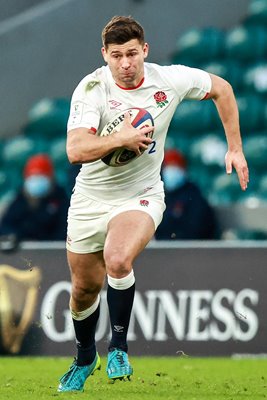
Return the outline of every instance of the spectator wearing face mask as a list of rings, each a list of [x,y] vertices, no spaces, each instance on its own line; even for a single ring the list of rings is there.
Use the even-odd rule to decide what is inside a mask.
[[[5,237],[14,237],[15,241],[30,240],[36,241],[51,240],[65,240],[66,236],[66,220],[69,203],[69,199],[64,189],[55,180],[53,164],[50,158],[44,154],[39,154],[30,158],[26,163],[23,174],[24,180],[21,188],[2,216],[0,223],[0,230],[1,240]]]
[[[162,166],[162,177],[164,184],[166,209],[163,216],[163,219],[155,234],[156,240],[177,240],[210,239],[215,239],[217,234],[217,226],[213,210],[195,183],[189,181],[187,173],[187,168],[186,161],[183,155],[175,149],[170,149],[165,152],[164,160]]]

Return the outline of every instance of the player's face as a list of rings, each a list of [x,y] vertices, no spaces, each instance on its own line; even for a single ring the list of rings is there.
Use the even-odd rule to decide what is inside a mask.
[[[102,52],[104,59],[107,63],[111,71],[113,77],[116,83],[120,86],[127,88],[132,88],[137,86],[141,81],[144,76],[144,60],[148,54],[148,44],[141,45],[137,39],[133,39],[123,44],[110,44],[107,49],[102,48]]]

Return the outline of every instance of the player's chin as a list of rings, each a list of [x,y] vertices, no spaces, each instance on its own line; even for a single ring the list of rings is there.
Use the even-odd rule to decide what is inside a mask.
[[[135,82],[135,75],[133,74],[125,74],[120,77],[121,82],[123,82],[125,84],[134,84]]]

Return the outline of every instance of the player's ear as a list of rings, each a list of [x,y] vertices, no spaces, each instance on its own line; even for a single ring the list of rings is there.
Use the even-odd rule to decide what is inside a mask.
[[[149,51],[149,47],[148,43],[145,43],[143,47],[144,58],[147,58]]]
[[[101,48],[102,55],[105,61],[106,62],[107,62],[107,58],[106,51],[104,47]]]

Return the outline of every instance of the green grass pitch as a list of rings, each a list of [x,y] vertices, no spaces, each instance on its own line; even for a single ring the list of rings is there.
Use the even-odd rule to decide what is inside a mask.
[[[108,400],[203,400],[236,400],[241,399],[254,400],[267,398],[267,359],[200,358],[180,357],[175,358],[159,357],[130,357],[134,370],[134,374],[131,381],[117,381],[113,384],[109,384],[105,371],[106,363],[106,358],[102,356],[102,369],[87,380],[84,393],[57,393],[58,378],[67,370],[71,362],[71,358],[25,357],[0,357],[0,400],[7,400],[77,399]]]

